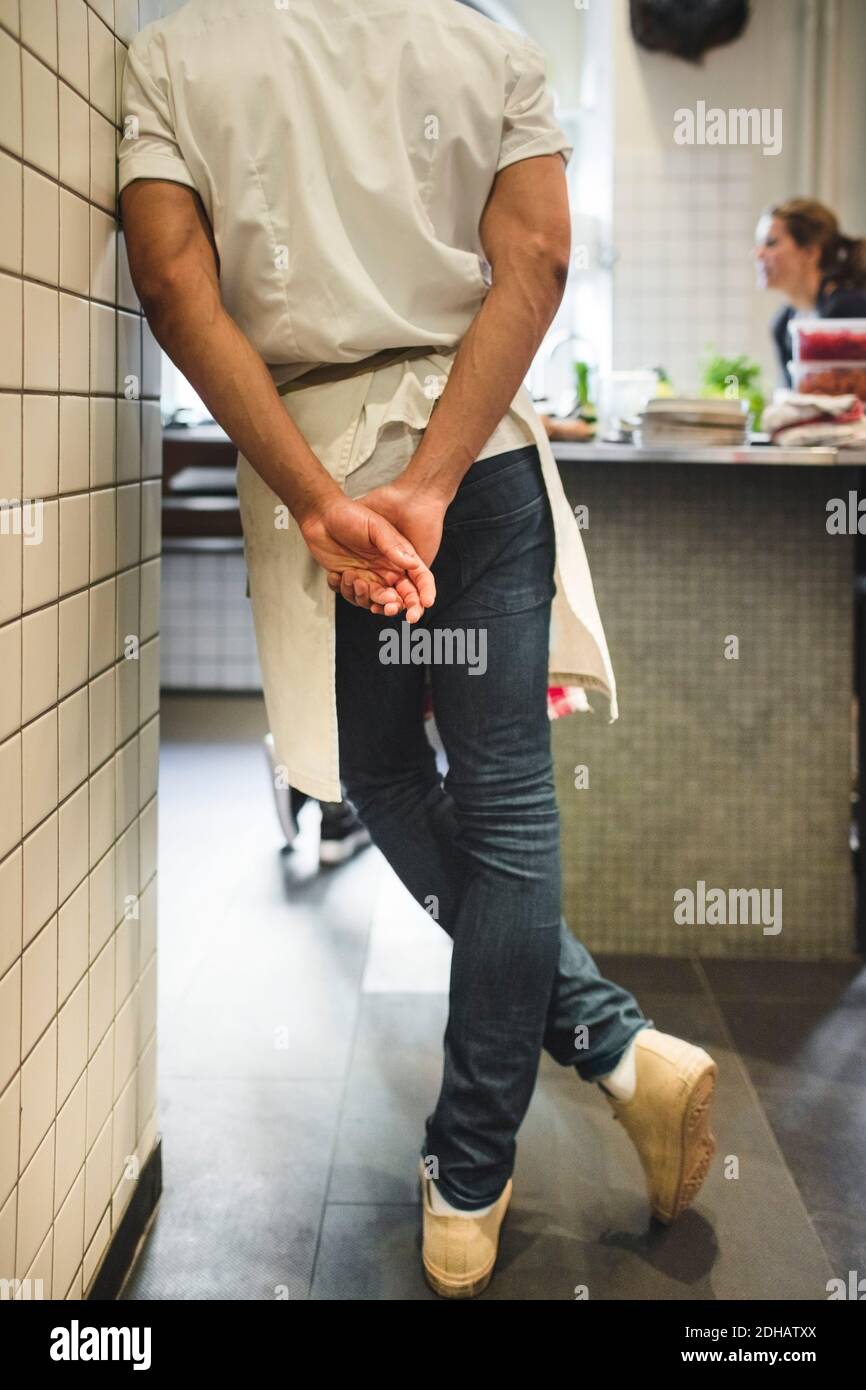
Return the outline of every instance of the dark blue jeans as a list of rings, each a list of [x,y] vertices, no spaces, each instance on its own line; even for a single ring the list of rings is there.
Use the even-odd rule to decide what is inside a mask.
[[[541,1048],[589,1082],[612,1071],[635,1032],[650,1025],[632,995],[604,977],[561,917],[559,826],[547,709],[549,633],[555,554],[553,526],[537,449],[529,446],[475,462],[448,508],[441,547],[433,566],[438,599],[416,626],[372,614],[337,597],[336,670],[341,779],[370,835],[407,888],[453,938],[443,1080],[436,1108],[427,1119],[423,1157],[438,1160],[432,1171],[446,1200],[468,1211],[495,1201],[513,1172],[517,1134],[534,1090]],[[443,785],[423,722],[424,664],[383,661],[387,630],[394,644],[428,640],[434,712],[449,764]],[[466,653],[444,638],[438,654],[432,640],[437,633],[466,635]]]

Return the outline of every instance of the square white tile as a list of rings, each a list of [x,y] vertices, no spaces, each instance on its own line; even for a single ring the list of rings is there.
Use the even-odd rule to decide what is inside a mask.
[[[63,698],[85,682],[88,674],[88,653],[89,635],[88,624],[89,600],[87,591],[64,598],[60,604],[59,637],[59,697]]]
[[[25,275],[56,285],[59,277],[59,190],[57,184],[37,171],[25,167],[23,176],[24,220],[23,262]]]
[[[59,382],[59,296],[57,290],[26,282],[23,286],[24,302],[24,387],[38,391],[57,391]]]
[[[59,403],[57,395],[40,394],[25,396],[23,404],[23,474],[24,498],[39,499],[57,495],[59,480]]]
[[[60,133],[59,138],[59,172],[61,182],[86,199],[90,194],[90,125],[89,110],[86,100],[64,83],[59,84]]]
[[[59,68],[60,74],[86,98],[89,92],[89,74],[87,20],[87,7],[84,0],[61,0],[58,10]]]
[[[89,769],[89,726],[88,687],[84,687],[59,704],[58,714],[59,774],[60,797],[63,801],[85,782]]]
[[[27,612],[49,602],[56,601],[59,595],[59,502],[55,499],[43,502],[38,500],[24,507],[25,515],[31,516],[32,520],[23,537],[23,610]]]
[[[54,1130],[53,1126],[21,1176],[18,1185],[18,1211],[15,1277],[24,1277],[47,1234],[52,1222],[54,1162]]]
[[[89,498],[86,494],[80,494],[60,498],[60,595],[64,596],[87,585],[89,581],[90,538],[89,534],[90,518]]]
[[[58,765],[57,712],[55,708],[23,728],[21,736],[22,755],[23,833],[27,835],[56,808],[58,799]]]
[[[14,621],[0,627],[0,668],[5,674],[0,684],[0,743],[20,728],[22,706],[21,621]]]
[[[59,807],[58,815],[59,825],[59,898],[61,905],[85,878],[89,868],[89,787],[84,785]]]
[[[22,653],[22,722],[27,723],[43,713],[56,703],[58,695],[58,667],[59,653],[58,630],[58,605],[52,604],[24,617],[21,627]]]
[[[58,128],[58,79],[39,60],[25,50],[21,54],[23,98],[23,150],[25,160],[57,179],[59,171]]]
[[[21,1074],[21,1105],[20,1160],[22,1168],[27,1165],[52,1125],[56,1111],[57,1065],[57,1026],[55,1020],[50,1025],[22,1063]]]
[[[60,448],[59,485],[61,494],[86,490],[90,483],[89,403],[85,398],[64,396],[60,401]]]
[[[83,976],[89,965],[89,880],[85,878],[60,907],[58,915],[58,1005],[62,1006]]]
[[[83,1073],[88,1059],[87,1042],[88,1038],[89,988],[89,976],[85,975],[58,1013],[58,1106],[62,1105]]]
[[[0,269],[20,273],[22,269],[22,234],[23,172],[21,162],[5,152],[0,151],[0,204],[4,209],[4,215],[0,222]]]

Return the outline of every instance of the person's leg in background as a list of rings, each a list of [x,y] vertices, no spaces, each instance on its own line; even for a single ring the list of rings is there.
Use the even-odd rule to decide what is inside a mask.
[[[371,843],[371,836],[350,803],[345,801],[331,803],[320,801],[321,819],[319,858],[321,865],[329,867],[344,863],[360,850]],[[270,774],[276,812],[287,846],[292,848],[300,832],[298,817],[303,807],[311,798],[305,793],[285,783],[285,769],[277,764],[273,735],[269,732],[263,739]]]
[[[334,867],[346,862],[360,850],[371,843],[370,833],[361,821],[349,800],[334,803],[321,801],[321,823],[319,853],[320,865],[327,867]]]

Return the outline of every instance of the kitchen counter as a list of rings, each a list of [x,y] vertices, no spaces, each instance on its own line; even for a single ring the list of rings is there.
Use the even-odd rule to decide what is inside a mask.
[[[577,442],[553,441],[552,447],[555,457],[561,461],[670,462],[720,464],[768,464],[790,466],[866,466],[866,446],[855,449],[828,447],[786,448],[764,443],[746,445],[740,448],[716,448],[694,449],[648,448],[626,443]],[[221,451],[234,448],[225,432],[215,422],[191,427],[167,427],[162,431],[167,454],[174,454],[174,446],[193,445],[197,454],[206,459],[212,459],[214,446]]]
[[[594,712],[554,721],[552,734],[562,830],[564,910],[573,929],[592,951],[794,960],[847,959],[866,943],[863,892],[858,890],[849,836],[853,817],[855,689],[865,678],[855,672],[855,561],[859,537],[827,531],[828,503],[860,487],[866,451],[762,447],[674,451],[632,446],[557,442],[552,445],[569,502],[577,511],[618,685],[620,719],[609,725],[604,698],[589,694]],[[674,918],[675,894],[688,890],[699,900],[701,883],[709,890],[781,893],[781,927],[759,920],[682,923]]]
[[[737,448],[672,449],[655,447],[650,448],[624,443],[585,443],[557,441],[552,443],[553,454],[560,462],[589,461],[664,463],[793,465],[818,467],[866,465],[866,447],[850,448],[820,447],[788,448],[765,444],[752,444]]]

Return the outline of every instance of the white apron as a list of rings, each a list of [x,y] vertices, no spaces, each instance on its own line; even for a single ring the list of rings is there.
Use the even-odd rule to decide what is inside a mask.
[[[335,686],[335,604],[337,599],[290,516],[287,528],[275,525],[276,516],[285,516],[285,506],[244,457],[239,454],[237,480],[249,584],[266,707],[278,762],[285,766],[288,783],[318,800],[342,800]],[[368,373],[282,395],[281,400],[324,467],[342,488],[348,475],[371,454],[379,430],[390,420],[400,420],[423,430],[436,402],[428,383],[450,372],[454,353],[432,355]],[[554,523],[556,541],[555,596],[552,609],[549,667],[550,682],[603,692],[609,702],[611,723],[618,717],[615,681],[580,530],[565,494],[548,437],[527,389],[521,386],[509,410],[528,442],[537,444]]]

